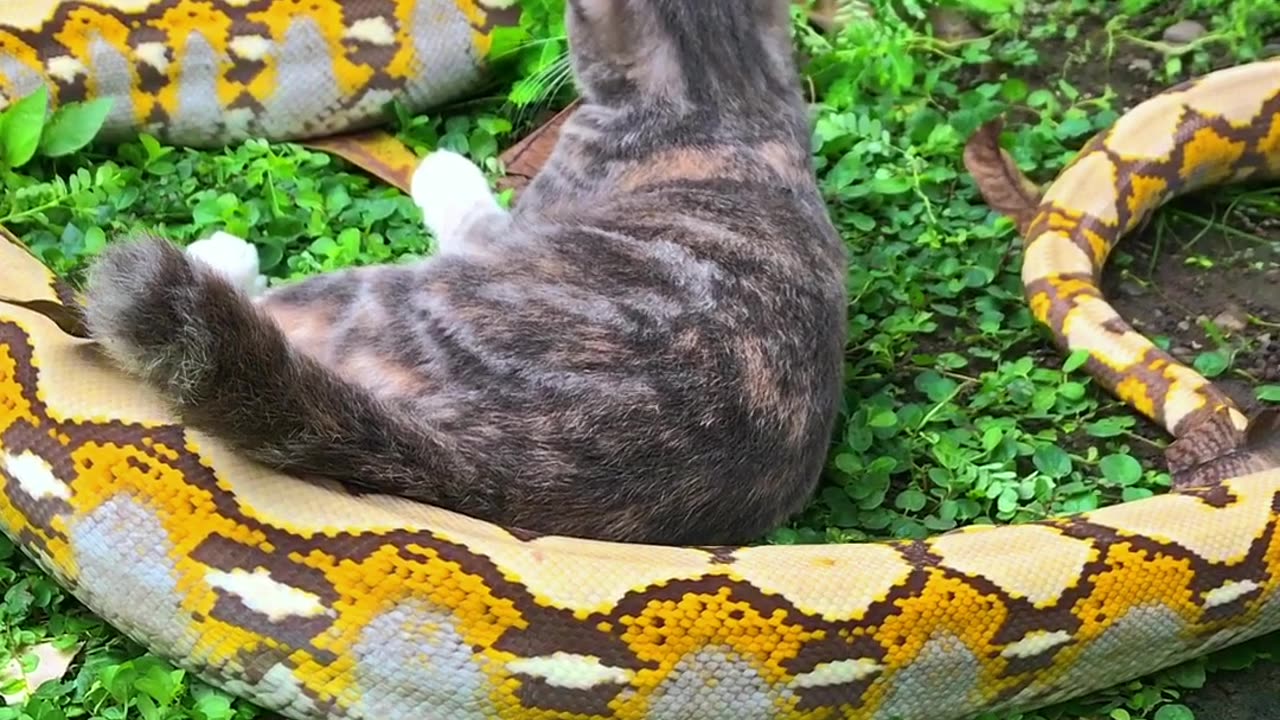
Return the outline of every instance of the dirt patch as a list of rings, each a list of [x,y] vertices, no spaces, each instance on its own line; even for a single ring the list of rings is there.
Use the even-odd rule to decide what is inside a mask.
[[[1197,718],[1208,720],[1280,720],[1280,706],[1277,702],[1277,689],[1280,685],[1280,662],[1259,662],[1249,669],[1235,672],[1215,672],[1205,687],[1184,696],[1183,702],[1195,712]]]
[[[1254,390],[1257,385],[1280,381],[1280,234],[1263,230],[1252,241],[1242,242],[1234,223],[1227,217],[1225,225],[1173,220],[1122,241],[1121,249],[1129,261],[1124,268],[1117,261],[1109,264],[1103,278],[1103,289],[1117,311],[1143,335],[1169,338],[1171,355],[1190,366],[1201,353],[1219,347],[1218,334],[1236,352],[1233,371],[1213,379],[1247,414],[1257,407]],[[1172,206],[1191,209],[1199,217],[1212,216],[1194,200]]]

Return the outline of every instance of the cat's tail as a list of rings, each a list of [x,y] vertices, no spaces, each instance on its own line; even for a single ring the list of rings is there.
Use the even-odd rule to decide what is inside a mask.
[[[86,292],[86,321],[90,333],[116,362],[157,388],[187,426],[212,436],[254,460],[289,473],[335,480],[353,489],[401,495],[471,511],[483,511],[485,502],[471,467],[448,442],[416,424],[368,390],[346,380],[326,366],[292,347],[281,328],[224,274],[163,239],[146,237],[108,246],[90,269]]]

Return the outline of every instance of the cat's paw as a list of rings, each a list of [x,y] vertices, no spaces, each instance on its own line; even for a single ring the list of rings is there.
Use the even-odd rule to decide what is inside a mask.
[[[209,237],[194,242],[187,246],[186,253],[188,257],[202,262],[216,271],[224,277],[233,285],[252,297],[260,295],[266,290],[266,278],[260,274],[260,262],[256,248],[250,243],[239,237],[219,230]]]
[[[162,238],[146,237],[138,240],[122,241],[108,245],[90,265],[85,288],[85,320],[90,335],[114,361],[127,371],[146,377],[172,356],[171,349],[183,333],[194,293],[193,289],[199,281],[196,269],[180,247]]]
[[[481,169],[464,156],[447,150],[438,150],[425,156],[414,173],[411,183],[411,196],[422,212],[425,226],[437,239],[442,251],[446,252],[461,242],[460,231],[469,219],[487,212],[502,211]]]

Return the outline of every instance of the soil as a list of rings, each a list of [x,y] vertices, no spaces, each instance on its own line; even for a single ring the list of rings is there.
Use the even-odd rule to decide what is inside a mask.
[[[1221,197],[1207,192],[1174,201],[1161,210],[1146,228],[1123,239],[1104,273],[1102,287],[1109,301],[1134,328],[1150,337],[1168,337],[1172,356],[1190,365],[1201,352],[1216,347],[1204,326],[1208,320],[1221,327],[1236,350],[1232,372],[1213,379],[1248,415],[1258,407],[1253,388],[1261,384],[1280,382],[1280,217],[1257,218],[1238,211],[1225,212]],[[1097,63],[1097,54],[1108,44],[1102,15],[1081,22],[1077,38],[1070,42],[1048,41],[1036,46],[1042,60],[1029,79],[1030,84],[1051,87],[1064,76],[1085,95],[1097,95],[1106,87],[1115,93],[1117,110],[1123,111],[1163,90],[1168,83],[1153,79],[1150,68],[1160,66],[1160,54],[1133,44],[1117,43],[1109,62]],[[1158,37],[1158,30],[1177,8],[1178,2],[1159,3],[1131,25],[1137,33]],[[1134,448],[1137,453],[1158,464],[1164,462],[1157,449]],[[1152,438],[1166,438],[1162,429],[1149,422],[1142,430]],[[1223,51],[1211,61],[1215,69],[1234,63]],[[1186,262],[1193,257],[1210,259],[1211,267]],[[1185,213],[1195,214],[1200,220],[1185,219]]]
[[[1182,702],[1192,709],[1197,719],[1212,720],[1280,720],[1280,669],[1280,662],[1259,662],[1249,669],[1235,672],[1218,672],[1210,675],[1205,687],[1183,697]],[[1275,640],[1280,644],[1280,635]]]
[[[1150,337],[1164,336],[1171,340],[1170,354],[1189,365],[1200,352],[1216,346],[1203,325],[1208,320],[1223,328],[1230,340],[1240,339],[1245,344],[1233,363],[1236,372],[1213,379],[1247,414],[1257,406],[1253,390],[1257,385],[1280,381],[1280,232],[1262,230],[1256,242],[1243,243],[1227,234],[1241,225],[1228,218],[1222,226],[1205,228],[1189,222],[1170,222],[1162,233],[1152,228],[1122,242],[1120,251],[1132,258],[1127,269],[1111,262],[1103,276],[1103,289],[1114,308],[1138,331]],[[1205,201],[1194,198],[1172,205],[1170,209],[1185,208],[1203,217]],[[1192,256],[1210,258],[1214,267],[1203,268],[1185,261]],[[1194,240],[1194,247],[1188,250],[1186,245]]]

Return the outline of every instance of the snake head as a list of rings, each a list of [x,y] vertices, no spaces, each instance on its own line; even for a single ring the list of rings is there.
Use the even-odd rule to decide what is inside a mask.
[[[1243,431],[1236,429],[1223,414],[1202,424],[1169,446],[1166,452],[1174,487],[1178,489],[1216,485],[1224,480],[1280,468],[1280,406],[1262,410],[1255,414]]]

